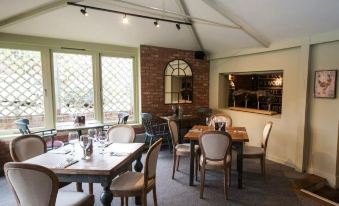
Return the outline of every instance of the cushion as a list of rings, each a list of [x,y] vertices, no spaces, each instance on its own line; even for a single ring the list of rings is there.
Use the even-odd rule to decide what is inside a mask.
[[[206,163],[205,168],[208,169],[223,169],[224,167],[224,161],[221,160],[219,161],[206,160]],[[232,156],[228,155],[226,157],[226,164],[231,163],[231,157]],[[202,166],[203,160],[204,157],[202,155],[200,158],[200,166]]]
[[[94,204],[94,197],[93,195],[89,195],[85,193],[79,192],[59,191],[57,195],[56,204],[54,205],[59,206],[89,206]]]
[[[175,146],[177,147],[175,147],[178,152],[185,153],[190,153],[190,144],[188,143],[184,143],[186,144],[179,144]],[[195,145],[195,150],[196,152],[199,148],[199,146],[197,145]]]
[[[127,191],[134,192],[142,191],[144,186],[144,175],[143,173],[135,172],[126,172],[113,180],[111,184],[110,189],[113,193],[114,191],[119,192],[123,192]],[[153,184],[155,183],[154,179],[150,180],[149,179],[148,186],[154,185]]]
[[[245,146],[243,151],[243,155],[260,155],[265,153],[264,149],[261,147],[249,146]]]

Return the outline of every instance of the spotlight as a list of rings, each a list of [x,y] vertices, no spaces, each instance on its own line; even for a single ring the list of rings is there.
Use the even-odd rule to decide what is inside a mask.
[[[180,24],[177,23],[176,26],[177,30],[180,30],[181,29]]]
[[[161,26],[159,24],[157,19],[154,23],[154,26],[158,28],[159,27]]]
[[[88,14],[85,7],[79,11],[85,16],[88,16]]]
[[[122,20],[123,25],[124,24],[127,24],[128,23],[128,19],[125,13]]]

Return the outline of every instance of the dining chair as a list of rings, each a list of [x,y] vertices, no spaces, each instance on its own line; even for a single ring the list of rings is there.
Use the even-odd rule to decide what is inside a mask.
[[[206,118],[209,118],[210,117],[212,113],[212,109],[208,107],[201,107],[197,109],[198,120],[197,124],[205,125],[206,123]]]
[[[184,157],[189,157],[190,155],[190,144],[188,143],[179,144],[179,133],[178,126],[177,122],[173,120],[168,120],[168,125],[170,132],[172,140],[173,156],[173,164],[172,179],[174,179],[175,171],[178,171],[179,167],[180,159],[180,157],[186,156]],[[196,178],[197,180],[198,161],[200,157],[199,146],[195,144],[195,156],[196,160],[195,169]]]
[[[71,205],[78,206],[92,206],[94,203],[94,196],[83,193],[78,192],[58,191],[59,186],[59,182],[57,176],[49,169],[39,165],[24,163],[14,162],[10,162],[5,164],[4,169],[6,178],[11,188],[16,200],[18,206],[23,206],[21,205],[32,206],[67,206]]]
[[[265,176],[266,170],[265,166],[267,145],[270,134],[273,124],[274,123],[270,121],[268,122],[267,122],[263,130],[262,137],[262,142],[260,147],[254,146],[249,146],[245,145],[243,152],[243,158],[256,158],[260,159],[261,167],[261,171],[264,176]]]
[[[110,189],[114,197],[121,197],[122,204],[123,206],[124,202],[128,205],[128,197],[133,196],[141,196],[143,205],[147,206],[147,193],[153,190],[153,195],[154,205],[157,206],[156,185],[156,172],[158,156],[162,143],[162,139],[157,140],[149,149],[146,155],[145,162],[144,173],[136,172],[131,172],[129,171],[119,176],[113,180],[111,184]]]
[[[129,125],[126,125],[120,124],[112,127],[107,131],[108,139],[110,142],[117,143],[133,143],[135,139],[135,132],[133,128]]]
[[[218,122],[223,122],[225,123],[225,127],[231,127],[232,125],[232,121],[231,117],[225,114],[214,114],[216,115],[212,115],[210,119],[210,126],[215,127],[215,123]]]
[[[205,170],[220,170],[224,171],[224,192],[227,200],[228,198],[228,192],[230,173],[230,167],[232,163],[232,154],[231,149],[232,141],[231,136],[227,133],[223,131],[208,131],[203,133],[199,138],[199,143],[201,150],[202,154],[200,158],[201,173],[200,190],[200,197],[202,200],[204,191],[205,177]]]
[[[145,131],[145,142],[146,144],[148,140],[149,142],[149,147],[150,147],[155,139],[162,138],[166,138],[169,149],[170,149],[170,145],[171,146],[169,137],[170,135],[167,129],[167,123],[156,123],[154,119],[153,118],[152,114],[148,113],[141,113],[142,123],[144,127]]]
[[[9,143],[10,154],[14,162],[21,162],[47,152],[47,148],[46,143],[40,136],[33,134],[26,134],[28,135],[23,135],[15,138]]]
[[[118,115],[118,124],[127,124],[127,121],[129,117],[129,114],[125,112],[119,112]]]
[[[32,133],[28,126],[29,124],[29,120],[24,118],[23,118],[15,121],[17,127],[21,134],[24,135],[31,134],[35,134],[40,136],[43,138],[49,138],[52,140],[47,142],[47,148],[54,149],[54,147],[56,148],[60,147],[64,145],[62,141],[56,140],[55,139],[55,138],[57,134],[55,130],[54,129],[40,130]]]

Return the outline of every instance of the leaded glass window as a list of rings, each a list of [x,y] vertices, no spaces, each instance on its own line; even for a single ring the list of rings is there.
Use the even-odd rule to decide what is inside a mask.
[[[103,107],[104,122],[113,122],[117,121],[117,112],[126,112],[130,115],[128,119],[134,121],[134,99],[133,66],[133,58],[123,58],[119,57],[101,56],[102,83]]]
[[[30,122],[30,127],[40,127],[44,126],[44,104],[43,89],[41,55],[39,51],[35,51],[11,49],[0,48],[0,130],[12,129],[16,129],[15,120],[22,118],[27,118]]]
[[[64,122],[73,122],[75,116],[79,115],[83,115],[86,117],[86,121],[94,119],[94,101],[93,78],[93,70],[92,55],[83,54],[59,53],[55,52],[57,53],[53,53],[54,73],[55,92],[56,110],[57,123]]]

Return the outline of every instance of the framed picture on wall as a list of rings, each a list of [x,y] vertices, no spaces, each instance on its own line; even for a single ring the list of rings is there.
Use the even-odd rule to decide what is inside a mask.
[[[315,71],[314,94],[315,97],[324,98],[336,98],[336,84],[337,70],[323,70],[319,71]]]

